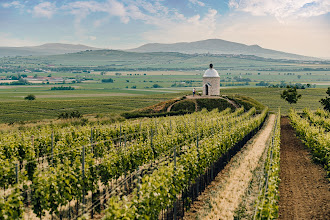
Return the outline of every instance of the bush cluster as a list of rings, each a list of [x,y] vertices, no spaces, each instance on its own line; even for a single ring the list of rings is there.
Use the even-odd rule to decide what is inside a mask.
[[[59,113],[58,119],[63,119],[78,118],[82,118],[82,114],[78,111],[74,111],[70,112],[64,112],[60,114]]]

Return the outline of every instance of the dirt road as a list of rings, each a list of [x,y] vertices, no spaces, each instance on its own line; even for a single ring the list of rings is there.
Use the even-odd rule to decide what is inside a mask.
[[[265,149],[275,121],[275,115],[270,115],[269,119],[265,124],[262,130],[258,132],[257,136],[253,138],[253,141],[248,143],[238,154],[234,156],[228,165],[219,173],[215,179],[192,206],[190,212],[186,213],[184,220],[201,219],[233,219],[235,210],[237,209],[250,182],[254,171],[258,164],[258,162]]]
[[[295,132],[289,122],[289,118],[281,118],[281,148],[280,155],[281,159],[280,166],[280,176],[281,182],[279,188],[280,193],[279,212],[279,219],[330,219],[330,185],[325,176],[327,175],[322,167],[313,163],[309,152],[304,147],[303,143],[295,136]]]

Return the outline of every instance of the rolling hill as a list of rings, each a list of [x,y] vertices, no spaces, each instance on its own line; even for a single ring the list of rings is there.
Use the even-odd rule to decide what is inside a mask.
[[[0,57],[9,56],[27,56],[34,55],[32,56],[48,55],[52,55],[69,53],[73,53],[88,50],[99,50],[99,48],[96,48],[83,45],[79,44],[75,45],[76,44],[71,44],[51,43],[47,43],[49,44],[45,44],[38,46],[14,47],[0,47]]]
[[[263,48],[257,45],[247,45],[239,43],[232,42],[219,39],[210,39],[206,40],[193,42],[187,42],[168,44],[152,43],[143,45],[137,48],[131,49],[127,51],[136,52],[176,52],[190,54],[209,54],[231,54],[254,55],[260,57],[276,59],[307,60],[319,60],[318,58],[303,56],[295,54],[289,53],[273,50]]]
[[[130,71],[173,70],[202,70],[208,67],[209,63],[214,63],[216,70],[230,70],[234,69],[247,70],[259,70],[263,69],[272,70],[278,69],[283,70],[289,70],[307,68],[316,64],[324,64],[320,67],[328,68],[328,62],[324,61],[308,61],[288,60],[272,59],[259,57],[252,55],[228,55],[206,54],[187,54],[175,52],[147,52],[143,53],[114,50],[88,50],[79,52],[55,55],[41,56],[4,57],[0,59],[0,66],[3,65],[6,67],[15,68],[16,65],[23,69],[22,64],[29,67],[40,68],[44,66],[47,68],[51,66],[61,71],[66,71],[88,69],[103,71]]]

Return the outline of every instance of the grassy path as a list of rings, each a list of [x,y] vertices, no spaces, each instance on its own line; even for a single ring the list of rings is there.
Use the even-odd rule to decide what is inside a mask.
[[[275,120],[275,115],[270,115],[270,116],[263,128],[252,141],[245,146],[238,154],[234,156],[230,162],[220,174],[216,178],[193,205],[190,212],[188,212],[184,219],[233,219],[235,210],[237,209],[246,190],[251,180],[254,171],[258,164],[259,160],[263,153],[267,145]]]
[[[279,209],[279,219],[330,219],[330,185],[326,178],[326,172],[322,167],[313,163],[309,152],[305,149],[303,143],[294,135],[296,134],[290,123],[288,118],[281,118],[281,160],[280,167],[281,165],[280,177],[281,181],[279,187],[280,194]]]

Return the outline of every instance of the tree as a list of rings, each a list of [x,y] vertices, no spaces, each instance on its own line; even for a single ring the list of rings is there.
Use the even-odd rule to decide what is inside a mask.
[[[326,93],[328,94],[328,97],[324,98],[320,100],[321,104],[323,105],[325,110],[328,111],[330,111],[330,88],[329,86]]]
[[[301,94],[298,94],[296,90],[296,87],[290,88],[289,86],[287,87],[288,89],[283,91],[281,95],[281,98],[286,100],[290,105],[293,103],[297,103],[298,99],[302,98],[301,97]]]
[[[24,99],[26,100],[30,100],[31,101],[36,99],[35,95],[31,94],[27,95]]]
[[[107,79],[102,79],[101,82],[104,83],[112,83],[115,81],[111,78]]]

